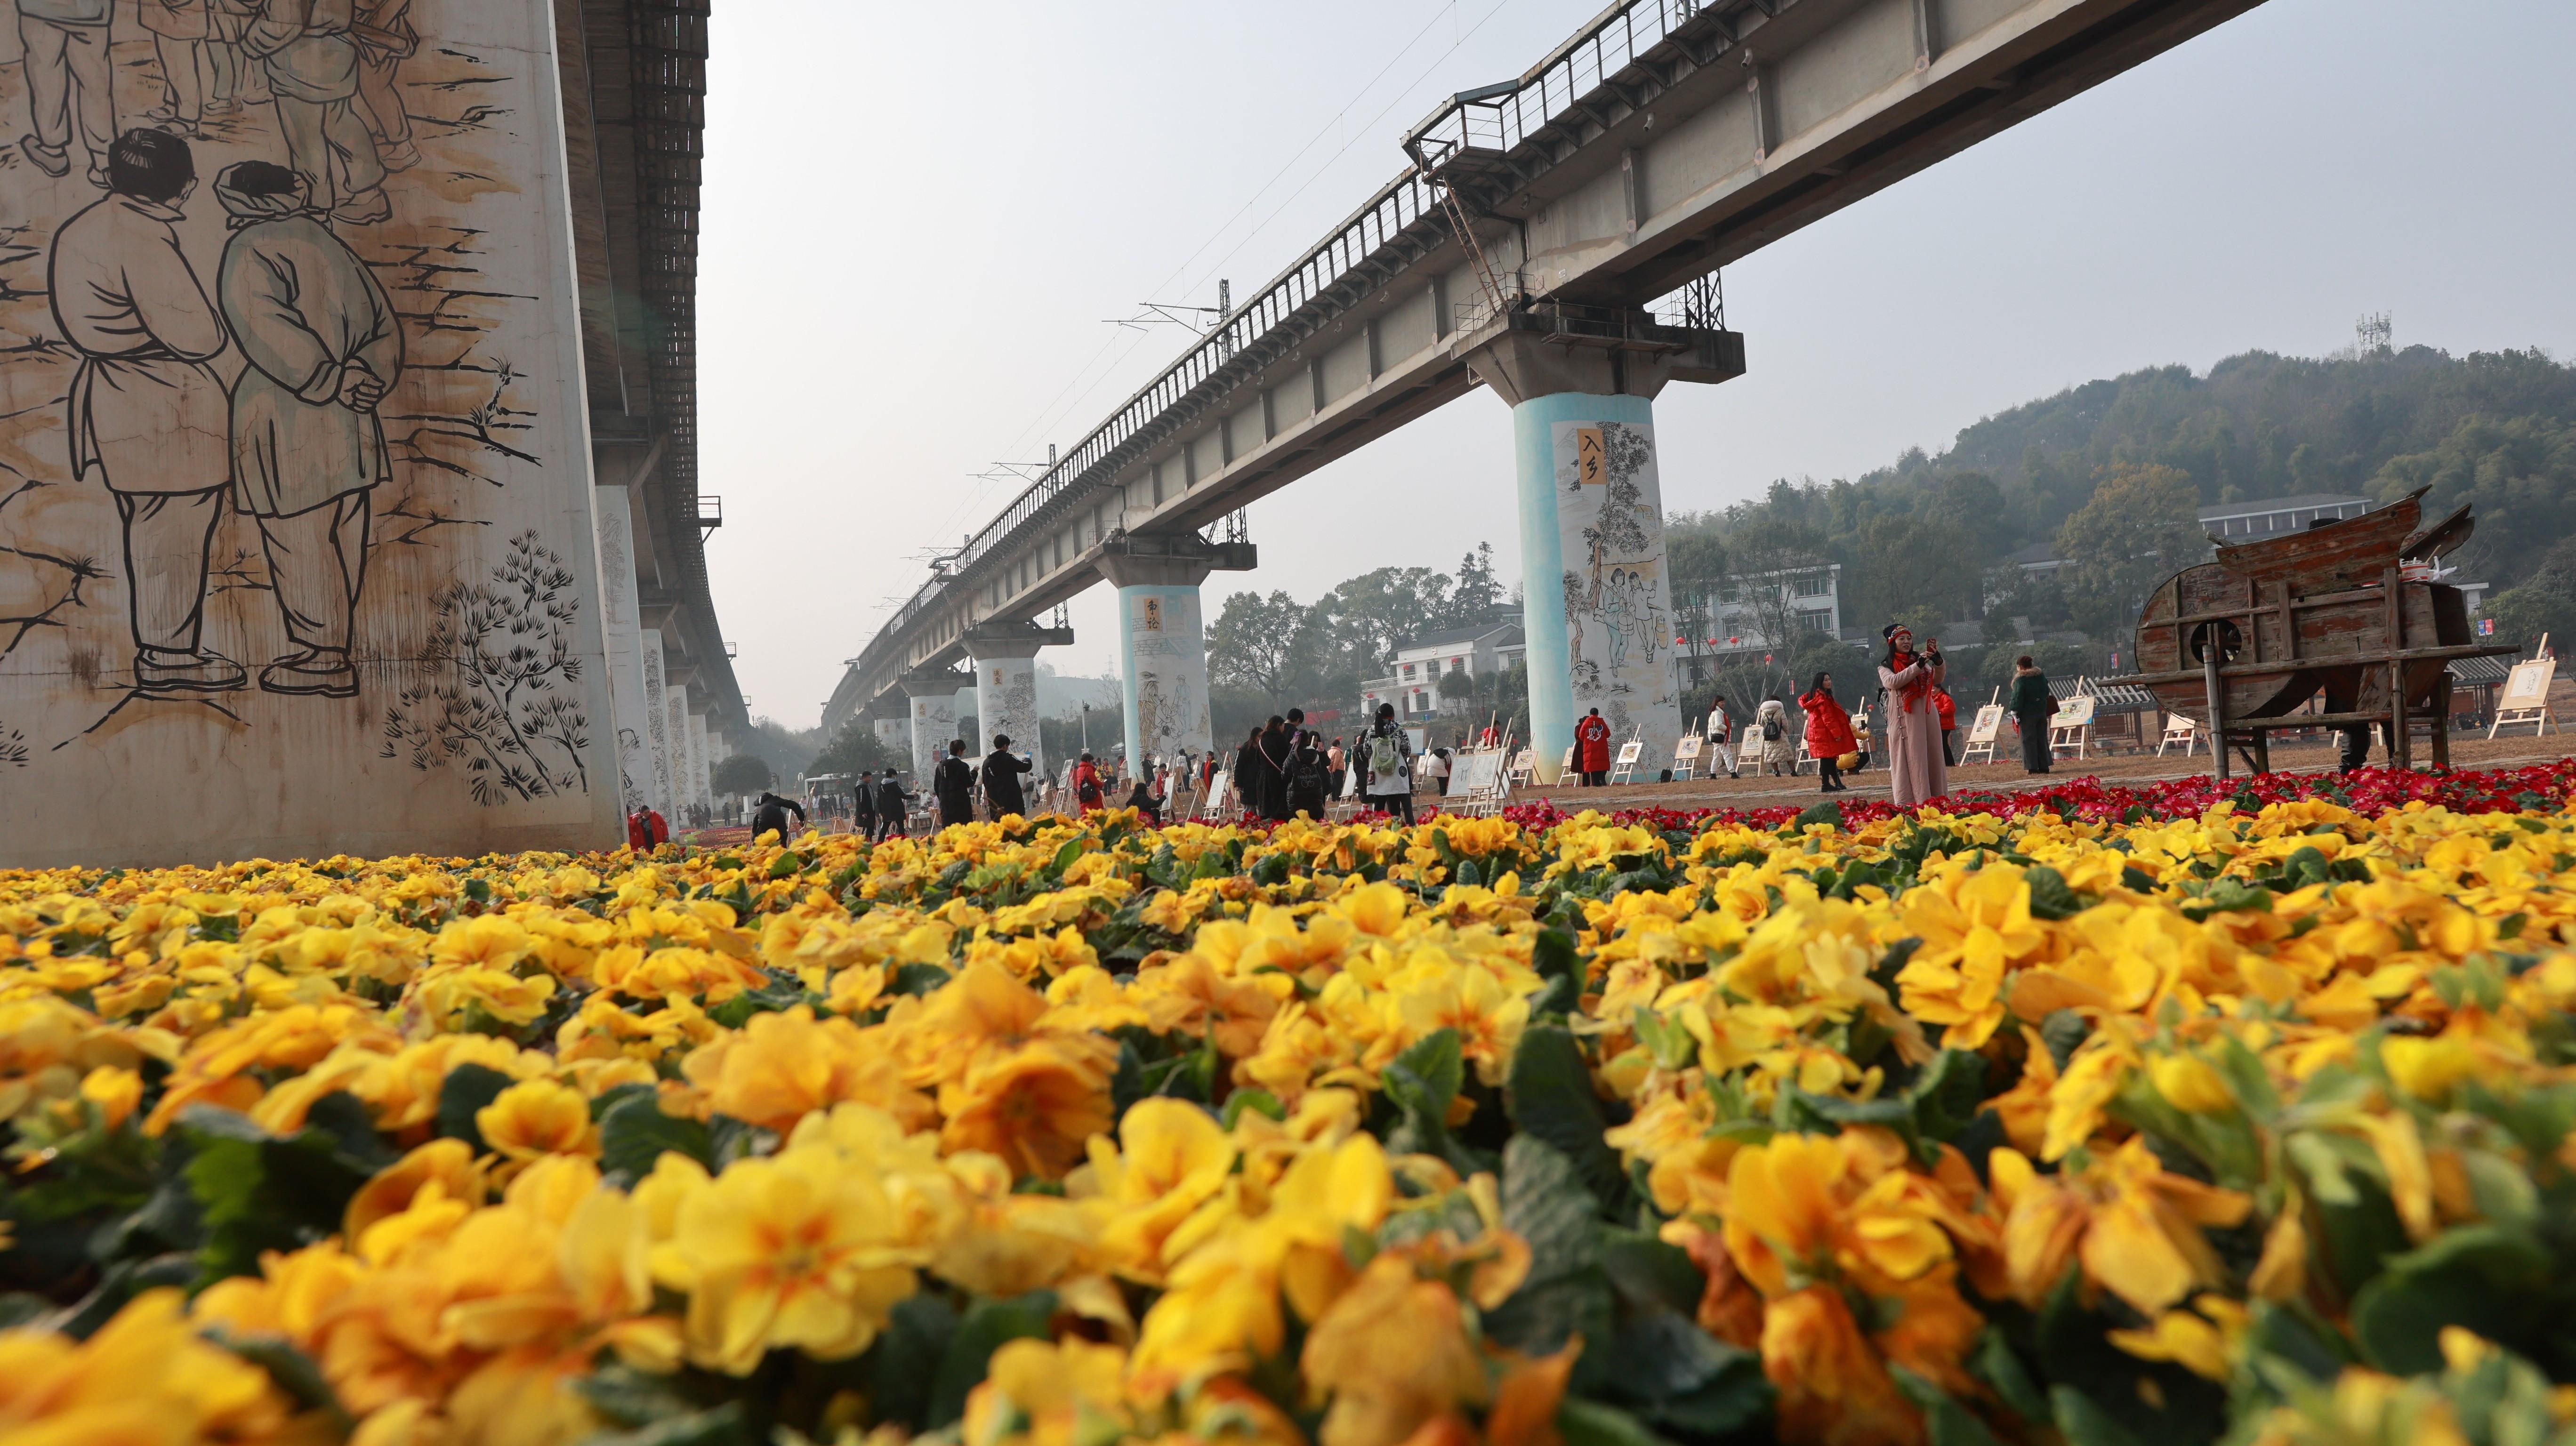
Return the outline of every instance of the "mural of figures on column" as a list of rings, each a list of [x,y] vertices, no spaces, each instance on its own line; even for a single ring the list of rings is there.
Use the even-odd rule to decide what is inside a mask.
[[[621,777],[621,799],[629,812],[652,799],[652,766],[645,747],[648,731],[630,499],[624,486],[597,487],[594,494],[603,624],[607,633],[612,701],[616,726],[616,755]]]
[[[604,845],[617,839],[622,751],[601,614],[551,6],[537,0],[13,0],[16,26],[0,31],[0,114],[18,122],[0,165],[0,719],[23,744],[0,866]]]
[[[978,725],[989,749],[995,735],[1009,737],[1012,751],[1029,755],[1041,777],[1047,766],[1041,750],[1034,657],[976,659]]]
[[[1133,767],[1143,759],[1170,760],[1182,751],[1202,753],[1211,749],[1208,679],[1199,589],[1195,586],[1146,584],[1120,588],[1128,756]]]
[[[670,710],[665,688],[664,653],[660,629],[644,629],[640,633],[643,674],[645,743],[649,762],[653,806],[664,814],[667,820],[675,818],[678,800],[669,725]]]
[[[1671,758],[1683,730],[1668,644],[1674,616],[1667,574],[1660,493],[1651,422],[1557,421],[1552,425],[1563,594],[1575,716],[1598,706],[1619,743],[1635,735],[1644,739],[1643,757],[1658,766]]]
[[[910,697],[909,749],[911,765],[909,787],[918,790],[927,789],[938,759],[945,755],[948,743],[957,736],[956,694],[953,684],[945,684],[944,690]]]
[[[692,781],[689,742],[687,689],[685,685],[669,683],[665,680],[665,702],[672,788],[671,798],[675,811],[669,820],[676,826],[686,817],[696,800]]]
[[[711,808],[714,800],[711,784],[710,742],[703,715],[692,713],[687,719],[690,761],[690,784],[693,799],[699,806]]]

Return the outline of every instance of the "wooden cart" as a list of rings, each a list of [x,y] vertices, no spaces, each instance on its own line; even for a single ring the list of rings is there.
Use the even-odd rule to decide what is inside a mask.
[[[2410,573],[2429,574],[2431,561],[2465,543],[2474,526],[2466,506],[2431,526],[2421,526],[2421,489],[2383,508],[2301,532],[2216,548],[2215,560],[2185,569],[2155,589],[2141,613],[2135,650],[2141,677],[2167,709],[2203,720],[2216,753],[2218,778],[2230,777],[2229,749],[2240,750],[2253,772],[2268,772],[2268,733],[2284,729],[2383,724],[2393,765],[2411,768],[2413,723],[2428,723],[2434,764],[2448,767],[2449,660],[2516,653],[2516,648],[2475,644],[2460,590]],[[2295,712],[2323,693],[2323,713]]]

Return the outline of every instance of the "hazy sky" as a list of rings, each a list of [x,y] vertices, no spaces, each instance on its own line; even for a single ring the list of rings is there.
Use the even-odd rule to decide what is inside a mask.
[[[973,475],[1072,444],[1182,349],[1184,333],[1104,325],[1148,302],[1210,304],[1220,275],[1250,291],[1402,168],[1399,135],[1446,93],[1518,74],[1598,10],[1596,0],[1312,0],[1292,6],[1150,0],[900,7],[878,0],[751,0],[714,9],[700,290],[703,489],[724,496],[727,524],[708,544],[715,599],[752,712],[805,728],[884,614],[923,579],[927,554],[981,525],[1019,485]],[[1666,508],[1721,508],[1784,476],[1849,477],[1919,445],[1935,452],[1981,416],[2095,377],[2256,348],[2311,355],[2348,344],[2360,313],[2392,312],[2399,345],[2576,350],[2576,99],[2563,74],[2576,45],[2576,5],[2560,0],[2270,0],[2251,13],[1728,268],[1729,321],[1747,336],[1749,374],[1720,387],[1672,386],[1656,404]],[[1508,411],[1482,389],[1252,507],[1262,570],[1208,579],[1206,617],[1245,586],[1310,598],[1367,566],[1454,563],[1480,539],[1518,576]],[[1062,673],[1115,671],[1111,592],[1103,583],[1073,603],[1077,645],[1043,655]],[[1360,515],[1402,497],[1407,542]]]

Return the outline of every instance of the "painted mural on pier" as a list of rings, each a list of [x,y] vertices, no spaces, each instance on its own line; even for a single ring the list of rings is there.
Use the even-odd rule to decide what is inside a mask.
[[[1561,580],[1575,716],[1597,707],[1611,725],[1614,742],[1643,738],[1642,763],[1651,771],[1668,765],[1682,731],[1670,642],[1674,617],[1662,537],[1660,488],[1651,423],[1558,422],[1553,429],[1558,521],[1564,569]]]
[[[528,0],[19,0],[15,31],[0,34],[0,524],[0,716],[26,753],[5,775],[14,822],[0,862],[158,862],[261,854],[549,846],[614,838],[620,772],[602,646],[550,7]]]

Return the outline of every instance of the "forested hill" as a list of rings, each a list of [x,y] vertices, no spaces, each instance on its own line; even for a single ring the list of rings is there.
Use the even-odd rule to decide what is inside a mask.
[[[2508,587],[2530,574],[2549,547],[2576,527],[2576,370],[2536,350],[2453,356],[2430,347],[2379,348],[2313,360],[2253,351],[2224,359],[2201,375],[2177,364],[2092,382],[1978,421],[1936,457],[1915,448],[1890,465],[1845,482],[1776,483],[1763,501],[1677,521],[1676,572],[1714,578],[1793,540],[1846,565],[1846,618],[1853,622],[1927,609],[1953,619],[1974,610],[1976,590],[2005,580],[1999,568],[2018,548],[2059,541],[2064,527],[2108,480],[2150,473],[2178,505],[2196,494],[2198,505],[2327,491],[2391,498],[2430,483],[2429,508],[2476,503],[2477,538],[2459,560],[2469,574]]]

